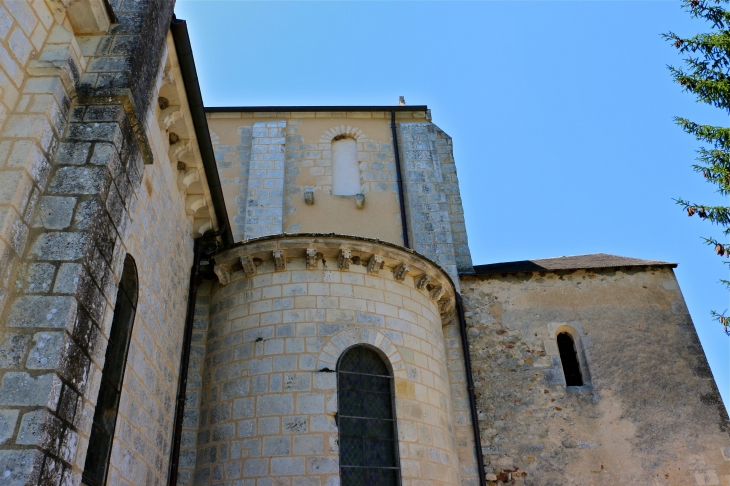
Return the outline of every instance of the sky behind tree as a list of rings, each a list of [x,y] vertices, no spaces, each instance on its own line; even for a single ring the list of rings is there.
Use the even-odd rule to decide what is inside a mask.
[[[729,274],[711,247],[704,246],[700,236],[721,236],[720,230],[687,215],[671,200],[678,197],[710,204],[728,204],[690,168],[699,144],[673,123],[672,116],[682,116],[706,124],[727,125],[728,115],[698,102],[673,83],[665,66],[682,64],[675,48],[659,36],[671,30],[684,37],[709,30],[709,26],[683,12],[678,1],[445,2],[433,1],[240,1],[177,0],[176,16],[187,20],[205,106],[310,105],[395,105],[402,94],[409,104],[428,104],[436,124],[452,136],[473,261],[478,264],[600,252],[679,263],[676,273],[726,406],[730,401],[729,342],[720,325],[710,319],[710,310],[726,311],[729,293],[717,282]]]

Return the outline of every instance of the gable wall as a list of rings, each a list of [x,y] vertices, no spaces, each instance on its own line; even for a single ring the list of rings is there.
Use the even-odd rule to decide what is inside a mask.
[[[461,277],[480,420],[481,442],[491,479],[515,480],[517,484],[727,484],[730,479],[728,419],[672,269],[656,267],[598,271]],[[592,387],[566,388],[554,335],[564,330],[577,332],[577,342],[583,351],[585,376],[591,375]]]

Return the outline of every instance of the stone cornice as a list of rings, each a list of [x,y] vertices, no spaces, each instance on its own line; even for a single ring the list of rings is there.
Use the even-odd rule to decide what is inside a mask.
[[[412,276],[418,290],[422,291],[437,304],[441,313],[446,314],[453,311],[455,303],[455,287],[449,275],[437,263],[414,251],[395,244],[374,239],[344,235],[312,233],[272,235],[240,242],[214,255],[215,264],[214,269],[222,286],[233,280],[235,274],[241,273],[248,277],[256,273],[256,265],[267,260],[275,260],[277,269],[285,268],[287,259],[307,259],[307,268],[334,271],[347,271],[355,264],[363,265],[368,273],[375,274],[388,271],[392,272],[396,281],[402,282],[408,274]]]

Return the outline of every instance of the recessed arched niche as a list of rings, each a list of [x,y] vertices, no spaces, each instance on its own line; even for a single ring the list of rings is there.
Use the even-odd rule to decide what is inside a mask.
[[[357,145],[356,140],[347,136],[341,135],[334,138],[332,142],[332,195],[347,196],[355,195],[361,192],[360,173],[359,169]]]

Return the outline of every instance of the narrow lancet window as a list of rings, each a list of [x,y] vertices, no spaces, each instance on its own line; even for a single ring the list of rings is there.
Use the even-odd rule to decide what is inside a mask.
[[[103,486],[106,481],[122,387],[132,329],[136,312],[138,284],[136,266],[133,258],[127,254],[124,263],[124,267],[117,294],[113,317],[99,392],[97,399],[83,474],[83,482],[90,486]]]
[[[347,137],[339,136],[343,138],[335,138],[332,143],[332,195],[348,196],[355,195],[361,192],[360,175],[356,140]]]
[[[341,486],[377,485],[382,486],[395,486],[399,484],[399,474],[396,426],[392,392],[392,376],[387,365],[375,351],[364,346],[357,346],[350,349],[341,357],[338,369],[338,399],[339,407],[338,416]]]
[[[571,335],[567,333],[562,333],[557,336],[558,348],[567,386],[583,386],[583,380],[577,355],[576,347],[573,339]]]

